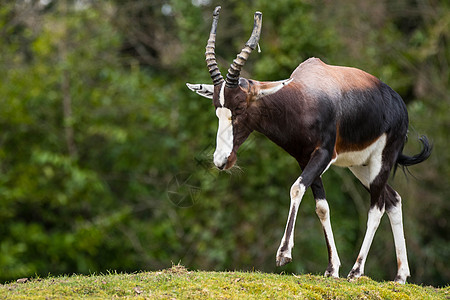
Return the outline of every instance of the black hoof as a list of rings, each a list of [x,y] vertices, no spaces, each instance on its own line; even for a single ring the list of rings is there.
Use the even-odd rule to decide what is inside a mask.
[[[292,260],[292,258],[286,257],[277,257],[276,262],[276,266],[278,267],[283,266],[291,262]]]

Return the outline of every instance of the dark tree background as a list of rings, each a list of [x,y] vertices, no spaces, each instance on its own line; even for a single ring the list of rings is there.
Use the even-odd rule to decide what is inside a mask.
[[[261,135],[254,133],[239,151],[239,166],[229,173],[219,173],[212,164],[217,122],[211,103],[189,91],[184,83],[211,82],[203,57],[211,23],[211,12],[216,5],[222,5],[216,50],[223,74],[250,35],[255,10],[263,11],[262,53],[253,52],[241,75],[260,80],[278,80],[287,78],[297,65],[310,56],[318,57],[327,63],[357,67],[375,75],[399,92],[407,104],[410,115],[409,142],[404,152],[411,154],[419,152],[418,135],[427,134],[434,144],[434,153],[425,163],[409,168],[413,175],[407,178],[400,172],[390,181],[403,197],[404,221],[412,276],[410,282],[443,286],[449,283],[449,197],[450,155],[448,137],[450,125],[449,45],[450,11],[448,2],[435,0],[363,1],[358,0],[316,1],[281,0],[229,1],[202,0],[104,1],[0,0],[0,282],[20,277],[52,274],[118,271],[155,270],[180,262],[191,269],[222,270],[259,270],[267,272],[323,273],[327,264],[327,252],[320,224],[314,212],[314,200],[308,191],[298,214],[293,263],[283,268],[275,268],[275,254],[283,233],[289,205],[289,187],[301,173],[295,161]],[[349,271],[359,250],[365,229],[369,202],[367,193],[346,169],[333,168],[323,175],[338,249],[342,262],[341,277]],[[385,216],[375,238],[366,267],[366,275],[379,280],[393,279],[396,271],[395,251],[389,223]]]

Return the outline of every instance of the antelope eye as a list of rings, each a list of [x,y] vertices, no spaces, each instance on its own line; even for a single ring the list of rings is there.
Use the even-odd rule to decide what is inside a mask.
[[[237,108],[236,108],[234,112],[237,114],[241,114],[243,112],[243,108],[239,107]]]

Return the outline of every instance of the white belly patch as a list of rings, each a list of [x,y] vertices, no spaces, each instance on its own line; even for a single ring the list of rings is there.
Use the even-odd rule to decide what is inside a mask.
[[[373,167],[378,164],[381,169],[382,153],[386,143],[386,134],[383,134],[373,143],[364,149],[359,151],[354,151],[339,153],[334,160],[333,164],[337,166],[344,167],[358,166],[365,165],[369,165],[369,164]]]

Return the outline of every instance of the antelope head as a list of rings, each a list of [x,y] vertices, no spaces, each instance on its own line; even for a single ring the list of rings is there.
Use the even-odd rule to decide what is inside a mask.
[[[254,15],[254,26],[251,36],[244,47],[230,66],[225,81],[219,70],[215,54],[215,40],[219,14],[221,7],[217,6],[213,13],[213,19],[212,26],[205,53],[207,65],[213,84],[193,84],[187,83],[188,88],[202,96],[212,100],[214,105],[219,122],[216,144],[216,149],[214,155],[214,163],[218,169],[230,169],[235,163],[237,158],[236,153],[239,148],[253,130],[251,109],[258,99],[276,92],[291,81],[287,80],[272,82],[261,82],[239,77],[240,71],[247,60],[250,54],[256,47],[260,38],[262,22],[262,13],[257,11]]]

